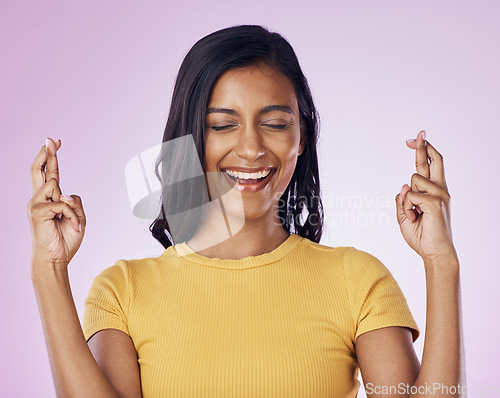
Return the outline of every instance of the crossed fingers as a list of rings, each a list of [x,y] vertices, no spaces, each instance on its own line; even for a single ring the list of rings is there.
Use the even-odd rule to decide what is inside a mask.
[[[416,150],[416,160],[415,162],[417,174],[429,180],[433,183],[432,185],[426,184],[429,190],[434,191],[429,193],[438,196],[442,196],[442,191],[437,190],[429,187],[433,187],[440,188],[448,194],[448,190],[445,179],[443,157],[429,142],[425,140],[425,131],[420,131],[416,140],[411,140],[407,141],[407,145],[411,148]],[[414,183],[418,178],[412,177],[412,190],[418,186],[416,182]],[[422,179],[420,185],[422,188]],[[428,192],[425,188],[423,191]]]
[[[60,140],[54,143],[55,142],[48,137],[46,144],[41,149],[35,159],[31,167],[32,185],[33,196],[50,178],[55,178],[57,183],[60,185],[60,180],[57,156],[56,151],[60,148],[61,144]]]

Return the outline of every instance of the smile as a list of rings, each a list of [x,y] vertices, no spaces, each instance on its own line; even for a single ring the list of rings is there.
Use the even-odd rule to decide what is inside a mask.
[[[264,188],[267,184],[274,173],[276,169],[272,168],[264,169],[252,172],[244,172],[235,170],[227,169],[222,170],[225,176],[232,181],[234,185],[233,187],[239,191],[250,192],[255,192],[260,190]]]
[[[225,170],[225,171],[229,176],[235,180],[237,179],[250,180],[256,180],[265,178],[272,171],[269,169],[266,170],[253,173],[239,172],[240,171]]]

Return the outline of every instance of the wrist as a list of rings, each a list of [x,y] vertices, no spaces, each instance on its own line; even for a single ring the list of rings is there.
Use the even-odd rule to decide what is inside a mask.
[[[450,263],[450,267],[453,264],[458,265],[459,261],[458,259],[458,255],[454,247],[454,245],[446,250],[440,253],[432,255],[426,256],[422,256],[423,262],[424,260],[424,265],[431,267],[437,267],[435,266],[442,267],[444,263],[445,265]]]
[[[61,280],[65,280],[69,279],[67,267],[50,263],[42,263],[44,264],[36,263],[32,263],[31,272],[31,277],[33,285],[35,286],[38,284],[53,281]]]
[[[425,272],[428,277],[437,276],[442,277],[448,275],[452,276],[460,274],[460,267],[459,263],[458,256],[449,254],[451,255],[446,255],[429,258],[424,259],[424,266]]]

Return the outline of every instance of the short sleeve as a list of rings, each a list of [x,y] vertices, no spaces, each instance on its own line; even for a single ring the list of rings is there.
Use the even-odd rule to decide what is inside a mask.
[[[127,265],[125,260],[118,260],[114,265],[104,270],[95,278],[85,301],[85,307],[82,328],[87,341],[97,332],[104,329],[117,329],[129,334],[127,318],[129,305],[129,285],[127,269]]]
[[[417,325],[411,313],[406,300],[399,286],[393,276],[381,261],[369,253],[350,247],[344,252],[344,269],[346,281],[346,287],[353,318],[356,324],[355,341],[359,335],[372,330],[392,326],[406,327],[411,329],[413,341],[417,339],[420,333]]]

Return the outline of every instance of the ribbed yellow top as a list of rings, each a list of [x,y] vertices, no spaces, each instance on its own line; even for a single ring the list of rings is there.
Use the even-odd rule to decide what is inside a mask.
[[[169,247],[159,257],[131,260],[119,260],[96,277],[85,302],[83,329],[87,340],[99,330],[110,328],[121,330],[131,336],[138,354],[144,398],[155,397],[355,397],[359,388],[357,363],[354,345],[357,336],[370,330],[390,326],[404,326],[412,329],[414,341],[418,336],[419,331],[400,288],[388,270],[376,257],[352,247],[326,247],[291,233],[288,239],[272,252],[239,260],[208,258],[195,253],[184,243]]]

